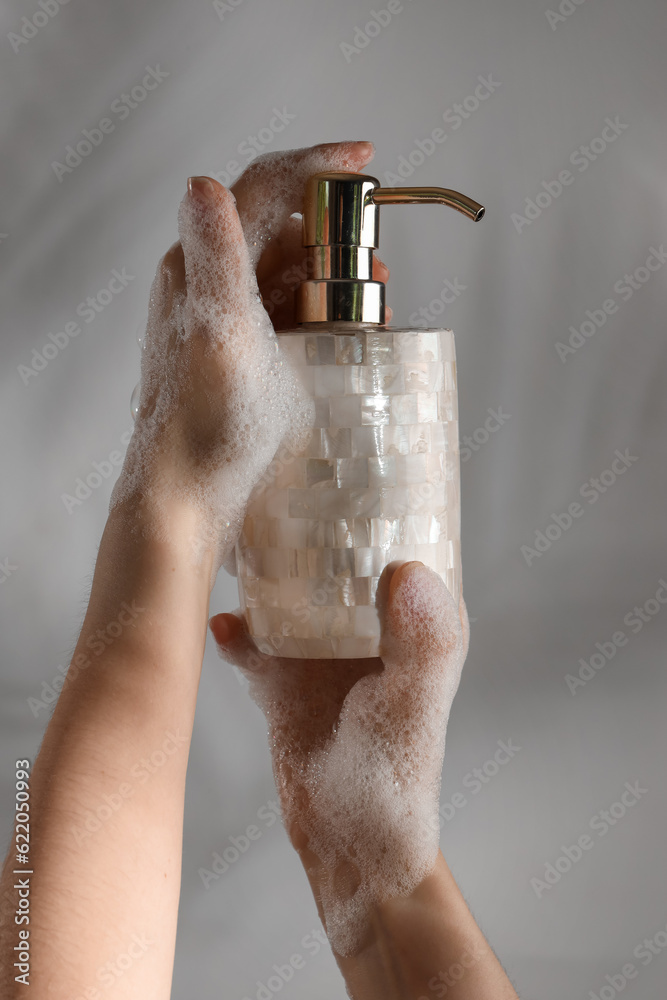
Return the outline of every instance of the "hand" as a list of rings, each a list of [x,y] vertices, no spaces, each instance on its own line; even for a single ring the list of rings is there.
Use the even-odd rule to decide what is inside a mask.
[[[300,224],[290,216],[301,209],[305,181],[311,174],[325,170],[362,170],[374,154],[372,144],[343,142],[259,157],[241,176],[230,192],[212,178],[192,177],[178,214],[180,239],[161,260],[152,288],[142,363],[139,408],[123,471],[112,496],[112,507],[134,497],[150,501],[166,535],[170,501],[184,502],[197,510],[199,543],[216,547],[215,570],[233,549],[250,493],[283,442],[295,452],[305,445],[312,422],[312,405],[282,353],[274,330],[293,326],[294,281],[285,285],[284,274],[303,264],[305,252],[300,241]],[[375,276],[385,280],[387,269],[378,261]],[[274,314],[274,326],[262,302],[263,297]]]
[[[468,644],[468,619],[462,598],[458,610],[441,577],[419,562],[388,565],[379,582],[377,602],[382,627],[381,658],[353,660],[300,660],[259,655],[238,616],[220,613],[209,623],[222,657],[244,670],[250,682],[250,694],[266,714],[275,777],[287,831],[307,870],[332,947],[341,957],[356,954],[367,942],[373,908],[387,898],[410,894],[434,868],[438,854],[439,829],[438,814],[440,779],[449,711],[458,686]]]
[[[193,179],[180,212],[181,241],[163,258],[153,287],[138,420],[98,552],[88,608],[72,660],[30,776],[31,865],[38,874],[30,892],[30,985],[39,997],[97,996],[110,967],[122,969],[122,981],[113,987],[114,996],[165,998],[170,997],[180,885],[185,778],[204,648],[215,546],[233,545],[233,531],[218,526],[223,515],[231,526],[240,517],[245,500],[241,486],[247,488],[282,431],[260,424],[247,434],[232,401],[244,395],[255,405],[261,396],[248,365],[278,381],[275,337],[256,297],[255,257],[272,281],[271,253],[262,251],[272,233],[284,231],[308,174],[322,169],[361,169],[373,153],[370,146],[344,143],[265,158],[239,180],[237,198],[218,185]],[[0,876],[0,995],[14,997],[18,939],[14,916],[21,903],[10,851]],[[200,562],[192,559],[191,533],[212,541]],[[136,775],[137,766],[160,752],[161,762],[145,781]],[[139,940],[148,944],[130,970],[119,962]],[[211,534],[202,535],[202,513],[211,515]],[[225,495],[233,505],[224,515],[216,502]],[[253,218],[253,205],[266,206]],[[254,226],[257,240],[247,246]],[[243,418],[254,419],[252,405]]]

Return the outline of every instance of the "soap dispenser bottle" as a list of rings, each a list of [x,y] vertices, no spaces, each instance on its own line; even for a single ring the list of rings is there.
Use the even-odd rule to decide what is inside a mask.
[[[314,401],[315,421],[310,442],[302,455],[280,453],[251,498],[236,551],[239,594],[249,633],[260,651],[292,658],[368,658],[379,655],[380,624],[375,605],[376,585],[385,566],[392,561],[419,560],[439,573],[457,603],[461,588],[459,434],[454,336],[450,329],[400,329],[385,325],[385,285],[372,277],[374,251],[378,246],[380,205],[429,202],[451,206],[476,222],[486,210],[468,197],[444,188],[383,188],[377,179],[367,174],[327,172],[313,175],[306,184],[303,212],[303,245],[307,248],[309,277],[296,290],[296,329],[278,334],[281,345]]]

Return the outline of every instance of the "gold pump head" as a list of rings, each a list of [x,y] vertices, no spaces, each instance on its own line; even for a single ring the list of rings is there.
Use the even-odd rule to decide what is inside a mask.
[[[439,187],[383,188],[374,176],[359,173],[325,172],[312,175],[306,183],[303,211],[303,244],[309,251],[311,277],[301,283],[296,292],[296,323],[345,323],[385,325],[385,284],[372,278],[373,254],[379,243],[379,206],[387,204],[434,203],[448,205],[476,222],[485,215],[485,208],[463,194]]]

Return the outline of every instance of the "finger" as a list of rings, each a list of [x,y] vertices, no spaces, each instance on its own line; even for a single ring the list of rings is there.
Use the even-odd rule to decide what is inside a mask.
[[[242,622],[235,614],[227,613],[220,613],[210,618],[209,623],[209,627],[220,649],[226,651],[228,646],[230,646],[239,638],[242,633]]]
[[[344,705],[338,730],[341,741],[344,737],[356,744],[362,741],[387,759],[390,765],[391,784],[413,781],[416,774],[422,788],[437,790],[451,705],[459,683],[463,659],[463,639],[458,609],[440,576],[419,562],[389,564],[380,578],[376,601],[382,629],[381,652],[384,669],[379,675],[363,677],[351,691]]]
[[[253,301],[258,301],[255,275],[249,257],[233,195],[216,180],[205,177],[191,177],[188,181],[188,190],[180,205],[178,218],[180,239],[183,250],[189,305],[204,312],[212,307],[217,316],[232,314],[237,318],[243,316]]]
[[[393,561],[385,567],[379,579],[376,594],[376,606],[381,623],[385,616],[389,594],[389,585],[394,575],[401,567],[409,564],[399,561]]]
[[[176,292],[185,292],[186,287],[185,270],[185,260],[181,243],[177,240],[169,249],[160,262],[160,269],[163,277],[168,285],[170,294],[169,302],[164,304],[168,307],[168,312],[171,312],[171,299]]]
[[[301,239],[301,225],[298,219],[289,219],[278,240],[271,243],[264,254],[262,264],[271,254],[273,265],[271,272],[264,271],[264,277],[260,279],[261,268],[258,268],[258,281],[264,307],[276,331],[294,329],[296,325],[295,302],[295,294],[297,286],[310,275],[307,249],[303,247]]]
[[[296,325],[295,312],[295,290],[299,283],[309,276],[308,257],[309,252],[302,244],[301,221],[295,218],[289,218],[277,238],[270,243],[263,255],[257,270],[259,288],[263,304],[275,330],[293,329]]]
[[[282,152],[265,154],[257,158],[244,172],[232,188],[253,263],[257,264],[266,246],[280,232],[290,215],[303,210],[303,197],[306,180],[315,173],[326,171],[344,171],[357,172],[367,165],[374,154],[373,143],[347,141]]]
[[[373,263],[372,276],[374,281],[386,282],[390,274],[390,271],[387,265],[376,256],[374,256]]]
[[[236,614],[222,613],[212,617],[209,622],[209,627],[216,642],[219,654],[223,659],[245,671],[260,673],[269,669],[271,664],[277,658],[259,652],[249,635],[243,618]]]
[[[462,626],[458,608],[440,576],[420,562],[390,563],[379,580],[376,602],[381,625],[381,653],[384,669],[380,677],[366,681],[366,689],[356,695],[357,703],[361,696],[367,706],[380,706],[381,727],[387,732],[401,731],[409,743],[415,736],[415,727],[427,727],[432,730],[434,740],[444,733],[450,708],[459,683],[464,658]]]
[[[160,260],[151,288],[146,335],[147,339],[146,348],[152,346],[158,332],[162,331],[163,321],[168,319],[172,311],[175,297],[179,294],[183,295],[185,291],[185,267],[183,251],[180,242],[175,242]]]
[[[137,420],[142,421],[153,413],[161,387],[160,373],[164,358],[174,352],[179,331],[171,320],[175,302],[185,297],[185,267],[183,251],[180,242],[175,242],[160,260],[150,291],[148,315],[141,361],[141,388]]]
[[[294,288],[294,279],[290,287],[287,283],[292,275],[284,273],[293,269],[294,278],[301,278],[301,274],[306,275],[305,267],[309,251],[303,246],[302,235],[302,222],[300,218],[289,217],[276,237],[269,242],[257,266],[257,278],[261,289],[264,281],[273,281],[277,284],[280,279],[288,287]]]
[[[400,663],[403,670],[416,663],[422,668],[425,664],[453,660],[463,652],[463,632],[459,610],[441,577],[431,569],[418,562],[409,562],[403,564],[391,574],[388,584],[386,600],[381,619],[383,660]]]

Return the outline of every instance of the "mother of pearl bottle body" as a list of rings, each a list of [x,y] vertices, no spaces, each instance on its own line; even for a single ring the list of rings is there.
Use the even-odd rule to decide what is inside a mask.
[[[239,593],[250,633],[261,650],[291,657],[329,658],[378,656],[381,629],[374,599],[382,568],[392,561],[419,560],[439,573],[457,602],[461,587],[459,453],[455,349],[452,330],[348,329],[344,333],[303,328],[279,334],[280,346],[298,372],[315,405],[315,424],[308,447],[298,456],[281,451],[250,501],[237,550]]]

